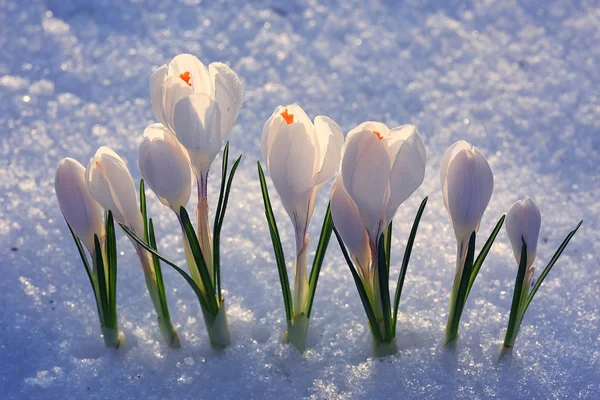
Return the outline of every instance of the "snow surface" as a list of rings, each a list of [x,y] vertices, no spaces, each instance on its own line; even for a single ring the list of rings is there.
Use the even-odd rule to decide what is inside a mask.
[[[193,0],[4,0],[0,2],[0,298],[0,397],[5,399],[172,398],[340,399],[344,398],[509,399],[597,399],[600,395],[600,307],[599,294],[600,164],[600,5],[597,0],[499,1],[486,0],[394,1],[267,0],[248,2]],[[119,232],[119,322],[128,339],[126,347],[116,352],[104,350],[89,282],[55,200],[52,177],[58,160],[68,155],[86,163],[98,146],[109,145],[126,159],[137,181],[137,149],[144,127],[155,120],[150,108],[148,78],[153,70],[180,52],[191,52],[206,62],[228,61],[245,85],[245,103],[231,136],[232,155],[245,154],[235,182],[223,231],[223,276],[233,345],[221,353],[211,350],[195,294],[175,272],[163,267],[173,318],[182,340],[182,350],[170,350],[162,343],[136,255],[127,239]],[[395,220],[393,274],[395,279],[412,219],[423,196],[430,196],[408,272],[398,325],[399,355],[380,360],[372,358],[366,319],[353,281],[336,242],[332,240],[320,278],[305,356],[280,342],[285,323],[278,277],[263,211],[256,170],[262,125],[277,105],[298,101],[310,115],[325,114],[337,120],[345,132],[365,120],[380,120],[391,126],[414,122],[427,142],[428,169],[424,185],[400,209]],[[446,147],[458,139],[469,140],[487,155],[495,175],[496,189],[482,223],[480,245],[502,213],[517,199],[529,194],[539,205],[543,219],[536,268],[542,268],[567,233],[582,218],[585,222],[544,284],[524,320],[513,359],[497,367],[494,362],[507,324],[516,267],[505,231],[501,232],[473,289],[464,314],[458,353],[444,351],[442,340],[454,268],[455,242],[439,190],[438,165]],[[150,213],[156,219],[162,252],[181,263],[184,259],[175,217],[149,193]],[[291,225],[271,188],[290,271],[294,244]],[[330,186],[322,189],[311,228],[313,252]],[[219,159],[209,185],[212,202],[217,196]]]

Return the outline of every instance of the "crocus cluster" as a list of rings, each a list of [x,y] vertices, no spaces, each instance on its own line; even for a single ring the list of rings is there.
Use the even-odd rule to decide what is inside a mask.
[[[124,159],[107,146],[100,147],[86,167],[69,157],[62,160],[56,169],[55,188],[58,201],[77,247],[94,292],[100,324],[106,346],[116,348],[123,344],[124,335],[119,331],[116,302],[117,249],[114,220],[120,225],[136,251],[164,342],[174,349],[181,345],[170,316],[161,264],[169,265],[186,280],[198,298],[211,346],[221,349],[231,344],[221,279],[220,238],[232,182],[241,159],[240,155],[229,169],[229,142],[224,145],[219,196],[211,226],[208,196],[208,178],[213,163],[238,117],[244,93],[239,77],[224,63],[205,65],[193,55],[181,54],[155,71],[150,78],[151,108],[159,122],[145,128],[139,149],[138,165],[142,176],[138,189]],[[263,126],[261,150],[266,169],[293,228],[295,240],[293,285],[289,281],[285,257],[262,163],[257,162],[265,213],[281,285],[287,325],[283,340],[304,352],[315,293],[331,235],[335,235],[351,273],[366,314],[376,357],[395,353],[399,304],[417,231],[429,197],[424,198],[416,212],[399,270],[395,292],[391,297],[389,288],[394,218],[400,206],[418,190],[425,178],[427,149],[415,125],[402,125],[391,129],[381,122],[366,121],[345,134],[333,119],[320,115],[311,120],[299,105],[291,104],[277,107]],[[511,311],[501,356],[512,350],[525,312],[539,287],[579,227],[570,232],[534,284],[534,265],[541,222],[541,212],[530,198],[515,203],[497,223],[476,257],[475,248],[481,221],[492,195],[495,180],[489,164],[480,150],[463,140],[450,145],[441,162],[440,177],[443,201],[455,233],[457,245],[455,278],[451,290],[444,345],[455,346],[461,318],[472,286],[504,222],[518,266]],[[161,203],[173,212],[181,228],[182,242],[189,274],[158,251],[153,220],[147,214],[145,185],[149,186]],[[312,265],[309,272],[309,227],[321,189],[334,177]],[[186,210],[195,184],[197,195],[195,226]]]

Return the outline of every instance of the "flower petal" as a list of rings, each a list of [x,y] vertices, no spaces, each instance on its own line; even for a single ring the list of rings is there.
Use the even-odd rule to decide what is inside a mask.
[[[511,243],[516,262],[520,263],[522,244],[522,237],[527,246],[527,267],[529,268],[536,259],[537,245],[541,224],[541,214],[536,204],[527,196],[524,200],[515,202],[508,211],[506,218],[506,230]]]
[[[138,235],[143,235],[143,222],[141,213],[138,207],[136,189],[133,179],[123,159],[110,148],[104,146],[99,148],[86,170],[86,179],[89,191],[97,202],[105,209],[113,212],[115,220],[128,226]]]
[[[163,65],[152,74],[150,78],[150,94],[152,110],[157,119],[166,126],[167,124],[167,118],[164,107],[165,88],[165,80],[167,77],[167,66]]]
[[[314,128],[317,139],[317,144],[320,149],[319,154],[321,159],[316,161],[319,167],[319,171],[316,177],[316,186],[327,181],[338,172],[341,160],[341,152],[344,142],[344,137],[341,129],[336,122],[329,118],[324,116],[316,116],[314,124]]]
[[[211,153],[218,153],[221,147],[222,141],[220,131],[221,127],[220,118],[220,109],[217,103],[205,94],[194,93],[182,99],[175,105],[174,114],[174,124],[177,137],[181,144],[189,150],[201,150]]]
[[[367,277],[368,273],[370,258],[370,251],[368,235],[364,227],[358,210],[355,204],[346,191],[344,187],[342,178],[338,177],[334,182],[331,194],[331,211],[334,224],[341,236],[344,243],[359,264],[363,279]]]
[[[97,203],[91,195],[87,187],[85,179],[85,167],[75,160],[71,158],[65,158],[58,164],[55,175],[55,191],[62,212],[65,218],[73,230],[91,253],[94,251],[94,234],[98,235],[101,241],[104,236],[103,211],[101,206]]]
[[[388,190],[390,165],[389,158],[378,137],[370,131],[363,131],[355,134],[346,141],[341,173],[346,190],[358,208],[363,224],[368,231],[372,241],[376,243],[379,234],[387,223],[382,219],[386,217],[383,208],[389,195]]]
[[[448,167],[450,163],[459,151],[466,149],[471,149],[471,145],[467,142],[463,140],[456,142],[449,147],[446,151],[442,159],[440,170],[440,179],[442,188],[443,196],[444,203],[447,210],[449,211],[447,197],[446,187],[445,183]]]
[[[218,62],[214,62],[209,65],[209,73],[214,84],[215,88],[215,98],[221,111],[221,130],[222,140],[230,132],[236,120],[242,105],[243,97],[243,89],[242,84],[238,76],[225,64]]]
[[[189,73],[190,78],[189,82],[194,93],[204,93],[214,100],[215,98],[215,88],[207,68],[198,58],[190,54],[178,54],[168,65],[168,75],[171,77],[175,77],[187,84],[187,82],[180,76]]]
[[[389,144],[393,147],[396,147],[398,142],[401,142],[399,148],[394,156],[395,158],[390,173],[390,198],[386,207],[386,220],[390,221],[393,219],[398,207],[412,195],[417,190],[424,180],[426,165],[426,152],[424,144],[420,135],[415,127],[411,125],[407,125],[400,131],[390,131],[390,141],[384,139],[384,143]]]
[[[262,157],[266,164],[267,170],[269,167],[269,156],[272,146],[274,140],[277,135],[286,128],[287,124],[280,114],[284,111],[284,107],[278,106],[273,113],[266,122],[263,127],[261,142],[261,151]]]

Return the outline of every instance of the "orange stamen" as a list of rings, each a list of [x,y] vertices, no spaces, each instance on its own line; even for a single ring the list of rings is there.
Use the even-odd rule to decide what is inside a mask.
[[[190,72],[187,71],[183,73],[178,76],[191,87],[192,86]]]
[[[377,131],[373,131],[373,133],[377,136],[379,140],[383,140],[383,136],[378,132]]]
[[[282,116],[288,125],[292,124],[294,121],[294,116],[293,114],[289,114],[287,109],[285,109],[280,115]]]

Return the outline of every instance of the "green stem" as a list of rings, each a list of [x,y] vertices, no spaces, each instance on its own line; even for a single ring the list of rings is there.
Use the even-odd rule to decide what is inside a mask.
[[[307,270],[307,255],[308,239],[306,235],[301,244],[297,244],[301,247],[297,250],[294,269],[294,297],[293,301],[294,313],[294,317],[298,316],[305,313],[307,304],[309,284]]]
[[[212,282],[214,287],[215,281],[215,272],[213,269],[212,242],[210,225],[209,216],[208,201],[205,195],[199,198],[196,215],[197,217],[197,235],[201,250]]]
[[[306,345],[307,335],[309,324],[309,318],[303,313],[295,316],[292,321],[288,321],[288,328],[284,335],[283,340],[284,343],[290,343],[295,347],[302,353],[306,349]]]
[[[503,347],[509,348],[513,347],[517,337],[522,319],[522,305],[527,296],[527,289],[525,279],[527,271],[527,246],[522,238],[523,242],[520,261],[514,289],[511,310],[507,329],[503,345]]]
[[[213,316],[210,312],[203,307],[201,307],[210,343],[213,349],[223,349],[229,345],[230,345],[230,336],[224,299],[221,299],[217,313]]]

